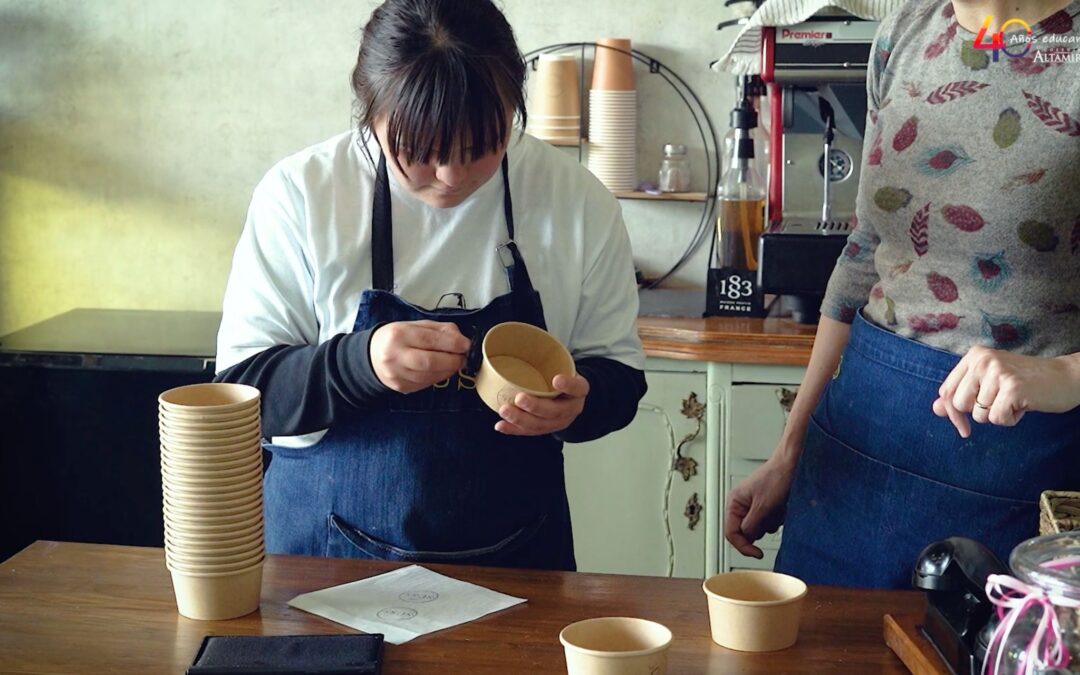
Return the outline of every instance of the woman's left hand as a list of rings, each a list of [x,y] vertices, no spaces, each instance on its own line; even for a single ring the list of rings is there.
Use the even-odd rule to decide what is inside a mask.
[[[978,423],[1013,426],[1029,411],[1060,413],[1080,406],[1080,355],[1056,357],[1034,357],[977,346],[971,348],[947,377],[939,389],[939,398],[933,402],[933,412],[941,417],[948,417],[963,438],[967,438],[971,431],[967,413]]]
[[[580,375],[569,378],[563,375],[557,375],[552,382],[553,387],[560,395],[552,399],[542,398],[523,393],[517,393],[513,404],[506,404],[500,408],[499,413],[502,418],[495,426],[495,430],[508,435],[523,436],[534,436],[558,432],[570,426],[583,410],[586,397],[590,388],[588,381]]]

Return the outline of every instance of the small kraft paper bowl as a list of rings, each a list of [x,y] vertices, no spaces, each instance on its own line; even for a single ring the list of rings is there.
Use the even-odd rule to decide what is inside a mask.
[[[533,325],[519,322],[505,322],[492,327],[485,336],[482,345],[483,358],[476,378],[476,389],[479,396],[488,407],[497,413],[504,404],[512,404],[518,393],[525,393],[542,398],[554,398],[559,394],[550,387],[553,379],[558,373],[570,378],[576,374],[573,358],[567,349],[548,332]]]
[[[754,652],[776,651],[792,646],[797,640],[802,603],[808,588],[802,580],[788,575],[767,571],[738,571],[713,576],[703,582],[703,589],[707,597],[712,638],[720,646],[737,651]]]
[[[568,675],[662,675],[667,672],[667,652],[673,637],[671,631],[661,624],[643,619],[627,617],[601,617],[581,621],[568,625],[560,632],[559,639],[564,647]]]

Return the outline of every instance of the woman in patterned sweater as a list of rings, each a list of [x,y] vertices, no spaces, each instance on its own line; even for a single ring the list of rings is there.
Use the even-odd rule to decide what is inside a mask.
[[[869,69],[867,139],[856,211],[858,222],[831,278],[811,361],[781,442],[770,459],[731,492],[726,511],[725,536],[742,554],[762,557],[753,541],[785,524],[777,568],[812,583],[874,587],[909,587],[912,563],[925,545],[954,534],[980,540],[1005,559],[1017,543],[1036,534],[1040,491],[1080,487],[1080,1],[978,2],[971,0],[913,0],[881,23]],[[1007,31],[998,49],[985,49],[1003,24]]]

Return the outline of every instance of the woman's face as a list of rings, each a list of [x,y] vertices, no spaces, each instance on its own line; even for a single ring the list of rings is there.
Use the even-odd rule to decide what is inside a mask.
[[[437,208],[450,208],[460,204],[489,180],[499,168],[508,143],[504,143],[500,148],[475,160],[470,159],[470,150],[466,147],[464,163],[459,160],[461,154],[458,148],[452,148],[450,153],[451,161],[440,165],[434,156],[428,163],[410,163],[399,153],[398,162],[388,161],[388,166],[399,183],[424,203]],[[385,119],[375,122],[374,129],[381,148],[388,148]],[[438,151],[432,154],[437,157]]]

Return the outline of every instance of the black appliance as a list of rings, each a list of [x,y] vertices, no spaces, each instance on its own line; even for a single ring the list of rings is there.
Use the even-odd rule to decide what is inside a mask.
[[[985,592],[987,578],[992,574],[1010,574],[1009,570],[994,553],[980,543],[963,537],[951,537],[928,545],[920,554],[916,562],[912,577],[913,587],[926,591],[927,609],[921,629],[953,674],[960,675],[980,675],[990,637],[996,625],[992,605]]]
[[[0,561],[34,541],[40,539],[151,546],[163,546],[163,532],[156,396],[168,388],[213,380],[216,336],[221,314],[216,312],[76,309],[0,338],[0,417],[4,439],[0,453]]]

